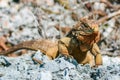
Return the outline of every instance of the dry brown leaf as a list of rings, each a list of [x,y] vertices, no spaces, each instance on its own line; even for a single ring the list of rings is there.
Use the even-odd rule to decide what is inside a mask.
[[[6,38],[4,37],[0,37],[0,47],[4,50],[8,50],[8,48],[5,43],[6,42]]]

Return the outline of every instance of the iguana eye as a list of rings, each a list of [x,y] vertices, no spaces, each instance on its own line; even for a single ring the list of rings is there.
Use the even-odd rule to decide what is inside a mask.
[[[72,35],[75,35],[75,32],[72,32]]]
[[[87,23],[83,23],[86,28],[90,27]]]
[[[78,36],[77,32],[75,35],[76,36]]]
[[[93,33],[94,31],[94,29],[89,29],[84,32],[88,33]]]

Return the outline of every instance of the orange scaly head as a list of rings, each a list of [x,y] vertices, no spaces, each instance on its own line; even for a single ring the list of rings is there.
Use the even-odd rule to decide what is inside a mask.
[[[78,24],[76,24],[72,33],[74,34],[72,35],[75,35],[78,40],[79,41],[80,41],[83,47],[89,47],[90,48],[93,44],[98,42],[100,38],[100,34],[98,24],[91,20],[85,19],[81,19],[79,23],[78,21]]]

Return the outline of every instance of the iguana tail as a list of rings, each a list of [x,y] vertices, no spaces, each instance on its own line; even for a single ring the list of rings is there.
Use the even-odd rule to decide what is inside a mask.
[[[35,51],[39,50],[44,53],[46,53],[46,52],[49,48],[54,46],[58,44],[55,42],[53,42],[49,40],[32,40],[30,41],[26,41],[16,45],[5,51],[0,52],[0,55],[5,55],[10,54],[16,51],[23,49],[34,50]]]

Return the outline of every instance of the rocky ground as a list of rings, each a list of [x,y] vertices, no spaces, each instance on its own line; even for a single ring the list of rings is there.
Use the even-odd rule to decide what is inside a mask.
[[[102,54],[106,54],[108,55],[103,55],[103,65],[97,68],[92,68],[87,64],[83,66],[83,65],[78,64],[75,60],[71,59],[66,59],[65,57],[61,56],[57,58],[54,60],[48,60],[48,58],[39,51],[35,52],[36,51],[29,51],[25,54],[21,56],[15,57],[10,57],[0,56],[0,80],[119,80],[120,78],[120,57],[118,56],[120,53],[120,39],[119,35],[120,31],[120,17],[119,15],[107,21],[106,21],[100,25],[101,39],[99,45]],[[113,7],[105,7],[108,5],[98,0],[90,0],[92,4],[88,4],[88,0],[83,1],[81,0],[69,0],[69,5],[64,5],[64,6],[60,3],[54,1],[58,1],[56,0],[42,0],[44,1],[39,0],[33,1],[35,0],[21,0],[21,2],[16,2],[20,0],[1,0],[0,3],[0,37],[5,37],[6,41],[7,42],[13,45],[15,45],[23,41],[35,39],[40,39],[44,38],[55,39],[58,37],[62,37],[65,36],[59,32],[55,27],[57,25],[61,25],[59,26],[64,27],[68,26],[71,27],[76,23],[78,19],[89,14],[91,12],[93,12],[89,9],[97,10],[99,9],[109,14],[115,11],[117,11],[117,9]],[[44,63],[40,65],[32,60],[32,56],[38,59],[43,61]],[[111,0],[111,3],[115,6],[120,4],[119,0],[113,1]],[[94,15],[94,19],[98,20],[101,16],[96,15]],[[73,12],[77,17],[72,17]],[[32,53],[36,53],[33,56]],[[102,1],[106,1],[108,0],[104,0]]]
[[[61,57],[57,58],[54,60],[48,60],[48,59],[45,55],[41,55],[43,54],[39,52],[41,51],[37,51],[34,56],[35,57],[37,57],[37,59],[41,60],[45,63],[41,64],[41,65],[33,61],[30,55],[26,54],[22,56],[14,58],[10,58],[1,56],[0,59],[0,80],[119,80],[120,78],[120,59],[118,58],[113,58],[106,56],[103,57],[103,61],[104,61],[103,65],[98,67],[99,68],[94,68],[94,69],[89,66],[89,64],[83,65],[85,66],[78,64],[75,60],[69,59],[64,58],[66,57]]]

